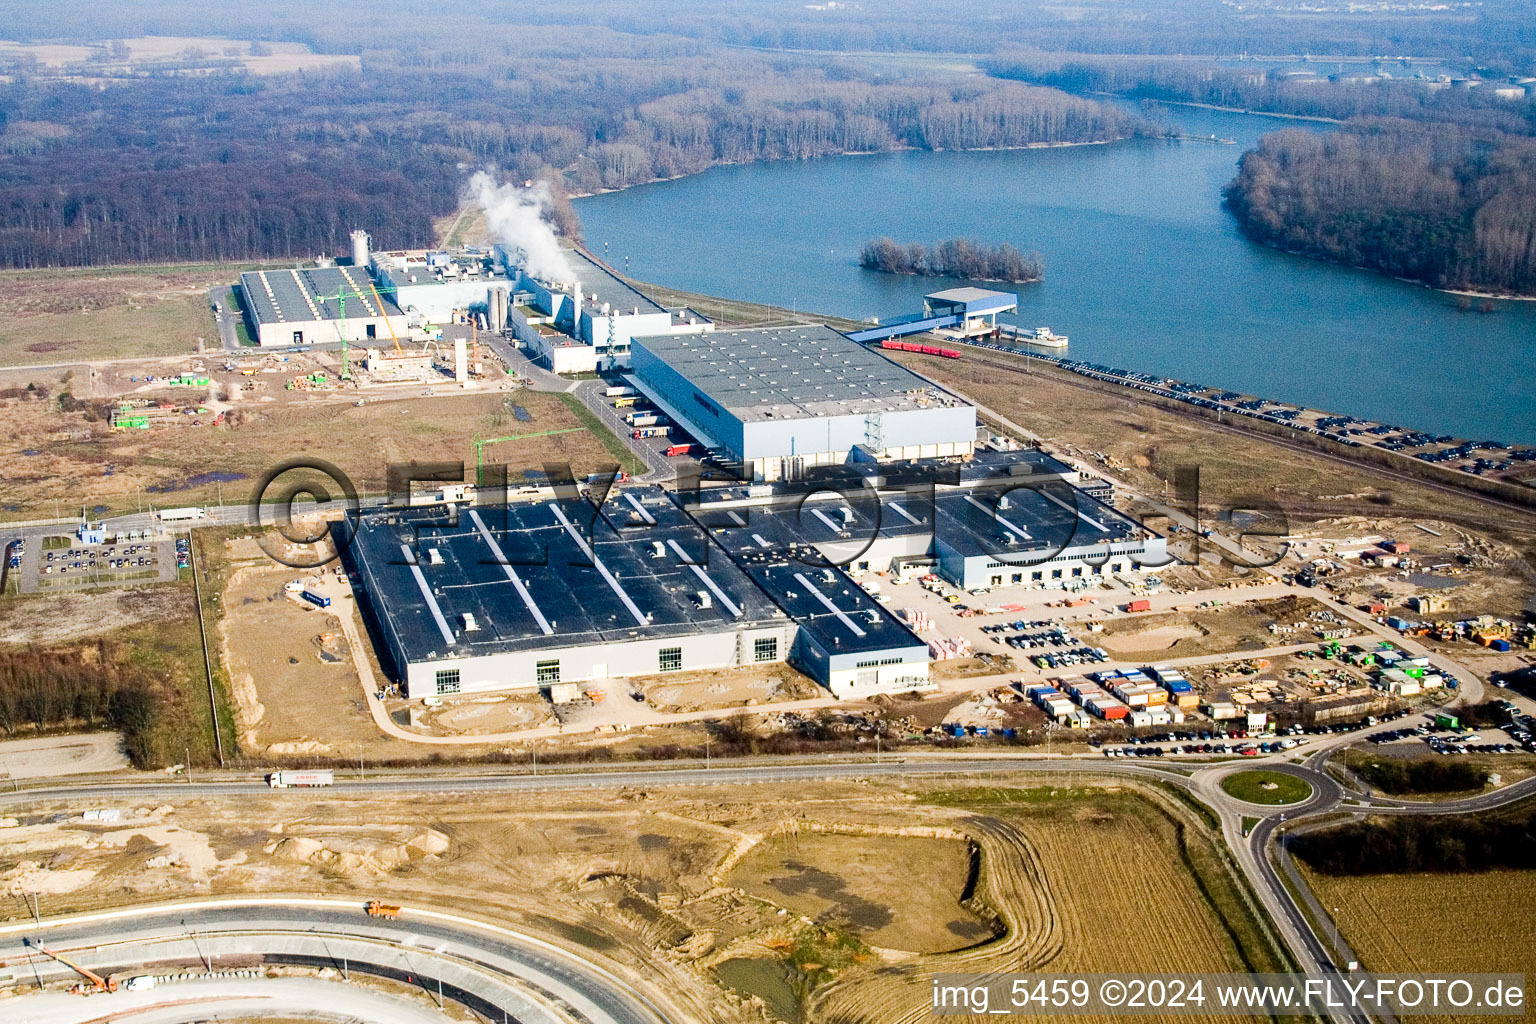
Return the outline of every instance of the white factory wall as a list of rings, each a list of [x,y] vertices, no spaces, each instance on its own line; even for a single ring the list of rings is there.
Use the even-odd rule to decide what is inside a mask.
[[[534,690],[549,684],[538,682],[539,662],[558,661],[560,670],[559,682],[577,682],[658,674],[660,650],[671,648],[682,649],[682,672],[733,667],[739,664],[752,664],[755,639],[777,636],[780,662],[788,658],[798,627],[788,622],[781,626],[697,634],[661,639],[650,638],[621,642],[578,645],[543,650],[508,652],[410,663],[406,669],[407,694],[414,698],[438,694],[438,671],[458,669],[460,676],[458,693],[480,693],[505,690]]]
[[[926,645],[913,637],[911,646],[894,647],[879,651],[863,651],[851,654],[833,654],[828,652],[805,630],[801,630],[790,659],[794,666],[826,687],[839,699],[863,698],[883,693],[888,694],[930,689],[934,686],[929,670],[929,653]]]
[[[343,340],[341,324],[345,323],[346,340],[349,345],[366,345],[373,341],[389,338],[391,324],[399,337],[408,337],[409,331],[405,317],[349,317],[345,320],[324,320],[265,322],[256,324],[255,340],[259,346],[266,347],[339,343]],[[370,338],[367,331],[370,326],[374,328],[374,336]]]
[[[1145,562],[1150,569],[1159,567],[1167,562],[1166,539],[1160,537],[1102,545],[1067,546],[1049,559],[1037,561],[1044,553],[1021,551],[1011,556],[1002,544],[998,545],[1002,558],[985,555],[963,555],[938,536],[934,545],[940,575],[966,590],[1013,586],[1041,588],[1067,585],[1074,579],[1092,579],[1101,575],[1124,571],[1138,571]],[[1018,559],[1015,564],[1008,564],[1009,557]]]

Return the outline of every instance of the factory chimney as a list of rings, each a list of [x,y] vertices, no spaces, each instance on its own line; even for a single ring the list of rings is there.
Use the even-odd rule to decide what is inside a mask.
[[[581,341],[581,314],[583,299],[583,290],[581,282],[577,281],[574,286],[573,296],[574,304],[572,335],[576,340]]]
[[[368,233],[364,230],[359,229],[351,232],[352,253],[354,266],[365,268],[368,266],[370,258],[370,239]]]

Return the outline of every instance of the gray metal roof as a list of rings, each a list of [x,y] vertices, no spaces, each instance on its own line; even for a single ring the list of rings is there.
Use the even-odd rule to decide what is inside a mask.
[[[647,350],[690,381],[699,392],[743,421],[793,419],[966,405],[961,399],[940,389],[876,351],[857,344],[830,327],[820,324],[636,338],[634,344]]]
[[[241,275],[240,284],[245,301],[259,323],[294,323],[341,319],[344,305],[348,319],[402,315],[397,305],[384,293],[375,299],[371,277],[361,268],[338,267],[300,268],[246,272]]]
[[[631,314],[637,306],[641,314],[664,313],[665,309],[626,283],[605,267],[579,250],[565,250],[566,254],[582,286],[584,308],[589,315],[600,315],[600,304],[609,303],[614,314]]]

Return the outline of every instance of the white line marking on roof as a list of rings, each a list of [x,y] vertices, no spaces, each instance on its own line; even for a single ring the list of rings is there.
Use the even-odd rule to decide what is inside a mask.
[[[812,513],[826,525],[831,530],[835,533],[839,534],[843,532],[844,528],[832,520],[825,512],[818,508],[812,508]]]
[[[647,525],[655,525],[657,520],[645,509],[633,493],[626,492],[624,496]]]
[[[898,502],[892,501],[886,506],[904,518],[910,523],[914,525],[922,525],[921,521],[913,516]]]
[[[759,534],[753,532],[752,539],[760,546],[758,547],[766,549],[772,547],[773,545]]]
[[[967,494],[966,501],[995,519],[1004,528],[1026,540],[1034,540],[1028,531],[1014,524],[1002,516],[998,510],[988,508],[973,496]]]
[[[401,550],[434,619],[446,643],[451,646],[455,644],[455,638],[431,590],[429,585],[408,544],[401,544]]]
[[[1061,499],[1041,489],[1039,493],[1048,500],[1062,508],[1075,513],[1077,517],[1092,526],[1100,532],[1105,533],[1109,532],[1106,526],[1070,505]]]
[[[688,566],[694,573],[735,617],[741,617],[743,613],[741,609],[709,575],[698,565],[691,562],[688,555],[675,539],[669,539],[667,543],[682,562]]]
[[[794,577],[847,627],[854,635],[861,638],[868,635],[840,609],[824,594],[802,573],[797,572]]]
[[[576,544],[581,548],[614,592],[641,626],[647,625],[646,617],[635,604],[617,580],[603,563],[557,504],[551,502],[549,507]]]
[[[493,556],[501,567],[545,635],[550,635],[555,631],[540,610],[527,587],[510,565],[502,550],[488,530],[476,510],[472,508],[467,510],[468,515],[489,547]]]

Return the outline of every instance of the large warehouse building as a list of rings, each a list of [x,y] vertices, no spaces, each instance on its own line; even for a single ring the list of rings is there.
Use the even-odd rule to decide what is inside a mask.
[[[857,448],[878,459],[938,458],[970,455],[978,435],[974,406],[825,325],[800,326],[633,338],[633,380],[651,401],[693,436],[741,466],[744,477],[767,482],[801,477],[805,468],[846,463]]]
[[[311,268],[257,271],[242,273],[237,287],[249,330],[259,347],[346,342],[355,343],[407,333],[407,317],[388,295],[377,292],[365,267],[324,266]]]
[[[382,659],[411,696],[542,688],[561,683],[788,661],[842,697],[928,687],[927,646],[839,571],[815,571],[780,552],[728,551],[705,534],[660,488],[634,488],[610,499],[588,529],[594,510],[585,500],[542,500],[463,509],[454,528],[441,508],[392,509],[361,514],[344,555],[355,578],[355,590]]]

